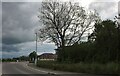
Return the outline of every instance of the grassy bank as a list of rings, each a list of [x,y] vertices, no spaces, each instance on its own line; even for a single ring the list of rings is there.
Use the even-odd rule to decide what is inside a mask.
[[[112,63],[103,64],[95,63],[81,63],[83,62],[79,63],[71,63],[73,64],[69,63],[60,63],[53,61],[38,61],[37,66],[39,67],[51,69],[56,70],[66,71],[75,72],[84,73],[99,74],[120,74],[120,64],[114,63],[110,62]]]

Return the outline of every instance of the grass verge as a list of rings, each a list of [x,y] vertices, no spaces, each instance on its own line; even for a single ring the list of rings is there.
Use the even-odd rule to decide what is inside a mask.
[[[120,64],[111,62],[111,63],[102,64],[96,63],[82,63],[84,62],[78,63],[60,63],[53,61],[38,61],[37,66],[39,67],[51,69],[55,70],[66,71],[73,72],[84,73],[99,74],[120,74]]]

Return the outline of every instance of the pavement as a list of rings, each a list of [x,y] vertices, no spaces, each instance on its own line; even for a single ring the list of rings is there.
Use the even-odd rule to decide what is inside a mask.
[[[28,64],[28,62],[3,62],[2,65],[2,76],[119,76],[117,75],[93,75],[89,74],[77,73],[68,72],[58,71],[48,69],[40,68],[37,67],[32,64]]]

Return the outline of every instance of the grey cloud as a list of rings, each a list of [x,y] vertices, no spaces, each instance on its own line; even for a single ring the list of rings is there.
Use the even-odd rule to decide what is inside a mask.
[[[120,0],[118,3],[118,12],[120,15]]]
[[[35,36],[34,32],[35,34],[35,29],[41,27],[39,21],[39,19],[37,18],[40,6],[40,5],[39,1],[38,3],[34,2],[3,2],[2,7],[2,43],[3,43],[2,47],[3,57],[14,57],[22,55],[27,55],[31,52],[35,50]],[[55,46],[52,44],[46,44],[40,45],[38,42],[38,53],[41,53],[45,51],[48,52],[54,52]]]
[[[0,2],[0,58],[2,58],[2,2]]]
[[[115,15],[119,14],[118,13],[117,10],[118,12],[118,6],[117,8],[118,4],[117,2],[94,2],[90,4],[89,9],[93,9],[97,10],[97,11],[103,20],[104,19],[114,19]]]
[[[28,42],[24,43],[18,44],[18,47],[20,47],[20,49],[22,52],[20,53],[29,53],[36,50],[36,42]],[[55,52],[54,48],[55,49],[56,48],[54,44],[46,43],[40,44],[42,43],[38,42],[38,47],[37,45],[38,49],[38,53],[40,54],[44,52]]]
[[[43,0],[4,0],[1,2],[41,2]]]
[[[20,55],[20,53],[18,52],[4,52],[6,51],[2,52],[2,58],[8,58],[19,57]]]
[[[0,58],[2,58],[2,2],[0,2]]]
[[[18,52],[19,50],[19,48],[15,45],[10,45],[2,44],[2,51],[5,52],[13,52],[11,51]]]
[[[27,55],[26,56],[30,54],[32,52],[36,50],[35,46],[36,48],[35,42],[24,42],[26,43],[14,44],[16,45],[12,44],[14,45],[9,45],[3,44],[2,50],[3,50],[2,54],[4,58],[11,57],[18,57],[23,55]],[[37,54],[39,55],[46,52],[49,53],[47,52],[54,53],[55,53],[55,50],[54,49],[56,48],[54,44],[44,43],[45,44],[38,43],[38,49]]]
[[[2,26],[3,24],[2,28],[3,32],[2,30],[3,42],[5,44],[12,44],[24,42],[30,41],[34,41],[34,31],[36,27],[38,27],[40,23],[38,21],[37,16],[38,10],[40,7],[40,3],[32,2],[31,3],[27,2],[28,3],[24,2],[3,2],[2,5]]]

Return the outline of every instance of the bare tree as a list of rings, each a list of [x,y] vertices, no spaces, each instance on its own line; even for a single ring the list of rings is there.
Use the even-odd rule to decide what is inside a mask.
[[[96,13],[95,15],[95,12],[86,11],[83,7],[79,6],[79,4],[78,3],[66,2],[55,2],[51,1],[53,2],[42,2],[42,7],[41,7],[39,16],[38,16],[40,20],[43,24],[43,26],[40,30],[39,38],[43,41],[47,40],[48,39],[56,44],[57,47],[69,46],[80,42],[82,37],[85,33],[87,31],[93,28],[93,23],[98,20],[98,17]]]

